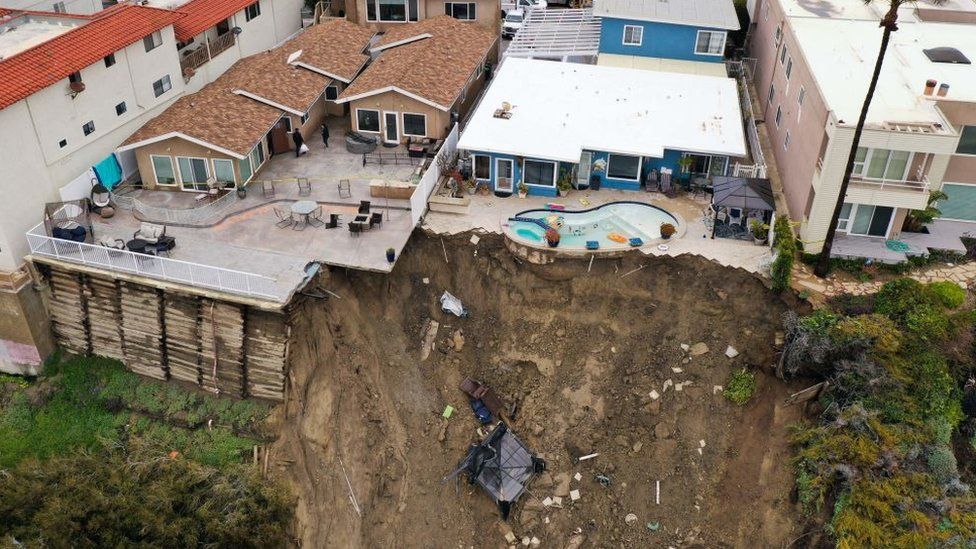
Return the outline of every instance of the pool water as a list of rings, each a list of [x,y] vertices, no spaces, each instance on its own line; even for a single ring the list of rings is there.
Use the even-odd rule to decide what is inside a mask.
[[[593,209],[582,211],[532,210],[519,213],[514,217],[544,220],[547,223],[561,220],[559,248],[572,248],[585,249],[587,241],[598,241],[601,249],[618,249],[631,247],[628,242],[630,238],[639,237],[646,243],[660,238],[660,225],[665,222],[678,226],[678,220],[665,210],[647,204],[632,202],[613,202]],[[508,224],[514,239],[535,245],[544,242],[545,228],[536,222],[509,220]],[[616,241],[610,237],[623,238],[623,242]]]

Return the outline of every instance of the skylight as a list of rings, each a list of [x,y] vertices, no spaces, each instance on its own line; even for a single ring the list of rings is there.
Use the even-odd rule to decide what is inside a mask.
[[[958,49],[950,47],[940,47],[936,48],[922,50],[930,61],[937,63],[958,64],[971,64],[970,60]]]

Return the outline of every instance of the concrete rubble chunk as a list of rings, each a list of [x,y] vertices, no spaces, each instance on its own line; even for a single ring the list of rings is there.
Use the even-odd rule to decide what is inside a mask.
[[[707,345],[703,342],[698,342],[691,346],[689,351],[692,356],[699,356],[708,353],[709,349]]]
[[[539,547],[541,544],[541,540],[534,536],[530,539],[530,546],[533,547]]]
[[[725,351],[725,355],[729,358],[734,358],[739,355],[739,353],[735,348],[730,345],[729,345]]]
[[[575,474],[573,478],[578,482],[582,480],[582,476],[580,472],[575,473]]]
[[[626,515],[625,519],[625,523],[628,525],[632,525],[636,523],[638,519],[637,515],[633,513],[630,513]]]
[[[723,392],[724,391],[724,387],[720,385],[714,385],[713,388],[713,395],[715,395]]]
[[[688,352],[690,348],[690,346],[689,345],[685,343],[681,343],[679,347],[683,350],[681,351]]]
[[[649,397],[653,400],[657,400],[660,396],[660,394],[655,390],[651,390],[649,394]]]
[[[683,372],[683,368],[677,367],[673,367],[671,368],[673,373],[681,373]]]
[[[576,501],[580,499],[581,495],[580,496],[580,492],[577,488],[576,490],[571,490],[569,495],[572,501]]]
[[[667,391],[668,388],[673,386],[674,384],[673,380],[669,378],[664,382],[662,390],[662,393]]]

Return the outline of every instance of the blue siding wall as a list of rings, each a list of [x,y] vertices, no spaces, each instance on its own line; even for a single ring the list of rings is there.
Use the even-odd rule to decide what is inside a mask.
[[[476,152],[472,151],[472,155],[485,156],[491,157],[490,174],[490,187],[493,193],[496,189],[496,159],[500,158],[513,160],[513,185],[512,194],[517,193],[518,189],[518,183],[522,177],[522,167],[520,159],[510,155]],[[555,196],[559,193],[555,186],[549,187],[529,185],[529,194],[541,196]],[[572,168],[573,164],[562,164],[556,169],[560,170]]]
[[[714,30],[724,32],[720,29],[715,29],[662,23],[637,21],[604,17],[601,20],[601,32],[599,49],[600,53],[628,55],[708,62],[724,62],[723,56],[695,55],[695,49],[698,30]],[[623,45],[624,25],[636,25],[644,28],[641,46],[631,46]]]

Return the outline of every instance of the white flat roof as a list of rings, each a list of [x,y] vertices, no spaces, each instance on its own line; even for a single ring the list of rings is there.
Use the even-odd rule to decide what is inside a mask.
[[[56,22],[39,19],[24,18],[16,21],[12,25],[8,24],[6,27],[13,27],[0,35],[0,59],[4,59],[34,47],[66,32],[77,26],[77,21],[72,24],[66,24],[62,21]]]
[[[731,30],[738,30],[740,25],[732,0],[674,0],[670,1],[656,0],[594,0],[593,8],[594,16],[607,17],[716,28]]]
[[[736,156],[745,156],[746,148],[737,87],[734,80],[727,78],[517,58],[508,58],[501,67],[460,137],[459,149],[497,153],[578,163],[583,150],[604,151],[661,158],[665,149]],[[494,118],[494,113],[504,102],[512,104],[511,119]]]
[[[779,0],[788,17],[803,17],[827,19],[854,19],[880,21],[887,8],[887,2],[874,2],[867,4],[862,0]],[[919,0],[914,3],[906,3],[899,10],[899,23],[918,19],[915,15],[916,8],[932,10],[949,11],[976,11],[976,4],[971,0],[947,0],[941,4],[936,4],[929,0]]]
[[[868,116],[868,122],[877,125],[887,122],[911,122],[944,123],[931,98],[923,95],[926,80],[931,78],[950,86],[947,99],[976,101],[976,26],[960,24],[906,21],[899,23],[899,30],[893,33],[876,92]],[[791,22],[804,55],[830,109],[846,124],[855,125],[874,68],[882,32],[876,21],[793,18]],[[922,50],[951,46],[961,51],[973,63],[968,65],[931,62]]]

